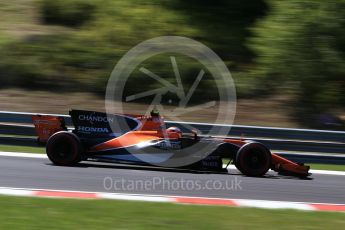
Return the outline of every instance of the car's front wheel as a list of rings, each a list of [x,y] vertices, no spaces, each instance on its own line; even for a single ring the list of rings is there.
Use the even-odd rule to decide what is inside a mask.
[[[245,175],[249,176],[258,177],[262,176],[267,173],[271,166],[272,158],[270,151],[263,145],[259,143],[254,142],[248,143],[242,146],[238,151],[236,155],[235,164],[239,171],[240,171]]]
[[[47,143],[46,150],[48,158],[56,165],[69,166],[74,165],[81,161],[82,157],[82,145],[78,137],[74,134],[70,132],[65,131],[61,131],[56,133],[49,138]]]

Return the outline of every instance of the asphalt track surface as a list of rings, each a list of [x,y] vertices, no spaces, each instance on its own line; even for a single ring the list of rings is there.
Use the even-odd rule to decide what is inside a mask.
[[[280,176],[273,172],[262,178],[253,178],[244,176],[234,169],[230,169],[228,174],[204,173],[136,167],[88,162],[83,162],[77,167],[64,167],[52,165],[48,159],[21,158],[17,157],[0,156],[0,187],[30,188],[100,192],[126,193],[135,194],[167,195],[243,199],[271,200],[322,203],[332,203],[345,204],[345,176],[314,174],[307,180],[284,176]]]

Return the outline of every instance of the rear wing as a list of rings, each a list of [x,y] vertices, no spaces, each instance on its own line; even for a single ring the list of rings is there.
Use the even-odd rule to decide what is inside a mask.
[[[103,138],[120,136],[127,132],[135,130],[157,131],[161,130],[164,124],[164,119],[159,116],[149,116],[122,114],[107,115],[106,113],[100,112],[81,110],[70,110],[69,112],[74,128],[72,132],[79,137],[86,138]],[[67,130],[64,118],[59,116],[49,115],[38,115],[40,114],[32,116],[33,123],[35,127],[39,142],[46,143],[50,136],[59,131]]]
[[[32,118],[33,123],[35,127],[36,133],[38,137],[38,142],[43,143],[47,142],[50,136],[57,132],[65,130],[67,130],[67,128],[65,124],[65,121],[63,117],[61,117],[50,115],[33,115]]]
[[[133,117],[126,115],[115,114],[109,116],[105,113],[92,111],[80,110],[70,110],[69,113],[73,126],[72,132],[76,134],[78,137],[87,138],[106,138],[115,136],[119,136],[129,131],[139,129],[141,126],[141,122],[137,119]],[[66,131],[68,130],[65,123],[64,117],[53,115],[42,115],[38,114],[32,116],[32,120],[35,127],[36,133],[38,137],[38,142],[42,143],[46,143],[50,136],[57,132],[62,131]],[[110,125],[116,121],[119,121],[120,126],[117,126],[115,130],[112,129],[112,125]]]

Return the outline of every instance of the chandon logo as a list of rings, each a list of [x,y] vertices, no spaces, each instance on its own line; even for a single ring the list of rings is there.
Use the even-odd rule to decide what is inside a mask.
[[[113,119],[111,118],[106,117],[108,116],[99,116],[83,115],[79,115],[78,119],[82,121],[99,122],[105,122],[103,123],[113,122]]]
[[[78,132],[89,132],[104,133],[109,133],[109,132],[108,128],[103,128],[91,127],[79,126],[78,128]]]

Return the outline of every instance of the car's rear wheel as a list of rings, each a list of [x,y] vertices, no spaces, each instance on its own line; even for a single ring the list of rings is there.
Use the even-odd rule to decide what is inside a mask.
[[[81,161],[82,157],[82,145],[78,137],[74,134],[70,132],[65,131],[61,131],[56,133],[49,138],[47,143],[46,150],[48,158],[56,165],[69,166],[74,165]]]
[[[251,142],[253,143],[248,143],[241,147],[236,154],[235,165],[239,171],[240,171],[245,175],[249,176],[258,177],[262,176],[267,173],[271,166],[272,158],[270,151],[263,145],[259,143]]]

